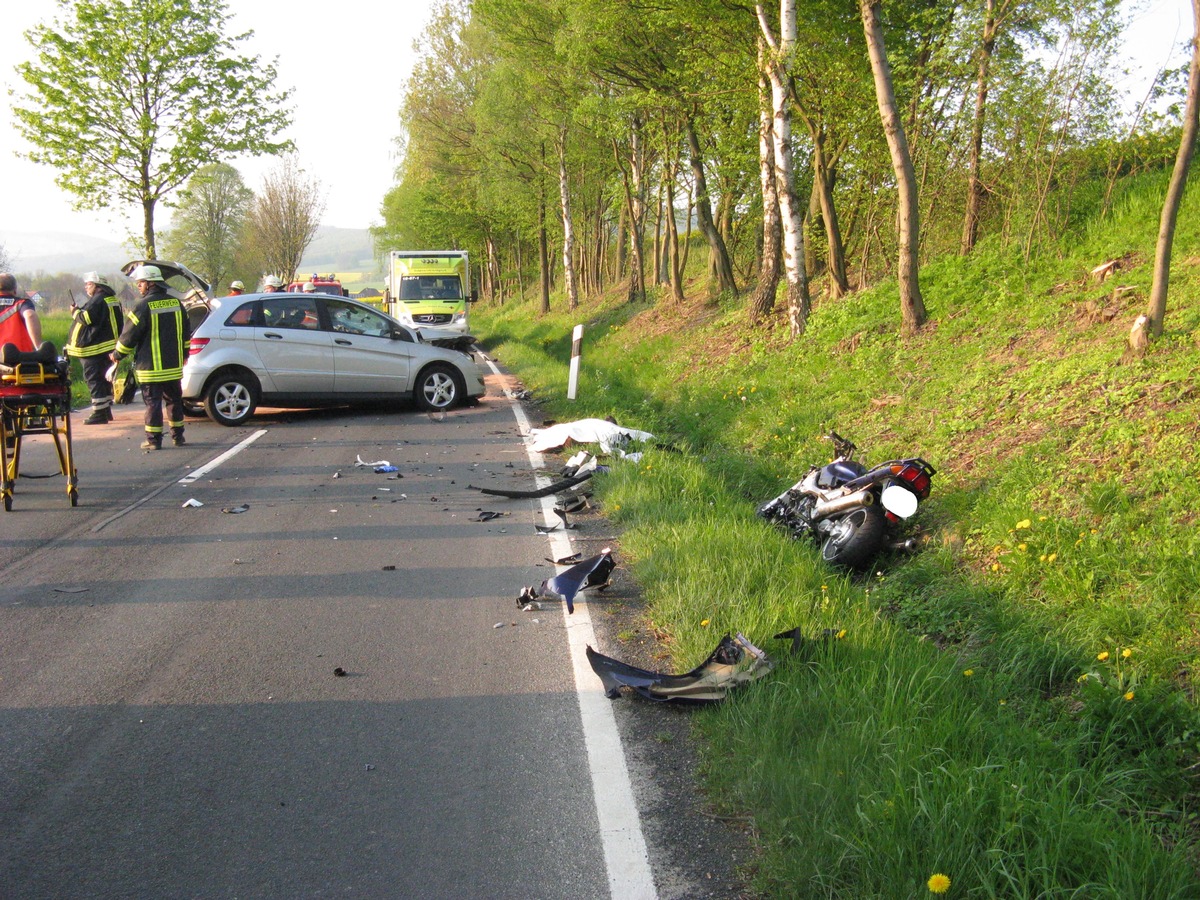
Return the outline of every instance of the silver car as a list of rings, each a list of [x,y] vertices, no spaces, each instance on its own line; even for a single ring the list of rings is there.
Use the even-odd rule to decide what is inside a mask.
[[[411,398],[422,410],[443,411],[484,394],[481,370],[470,354],[428,343],[419,333],[371,307],[354,300],[315,293],[276,293],[242,295],[207,300],[208,314],[194,330],[189,357],[183,369],[182,387],[185,403],[202,405],[208,416],[224,426],[242,425],[259,405],[302,408]]]

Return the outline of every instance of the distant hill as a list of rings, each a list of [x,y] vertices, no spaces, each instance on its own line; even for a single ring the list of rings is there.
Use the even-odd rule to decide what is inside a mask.
[[[11,261],[13,270],[23,274],[68,272],[77,274],[91,270],[113,272],[134,256],[121,242],[68,232],[24,232],[0,227],[0,244]],[[378,269],[369,230],[321,226],[300,265],[300,271],[329,272],[348,271],[370,274]]]

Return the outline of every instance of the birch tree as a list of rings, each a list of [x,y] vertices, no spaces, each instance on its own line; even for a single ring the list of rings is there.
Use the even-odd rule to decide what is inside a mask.
[[[782,229],[783,263],[786,282],[787,304],[790,332],[794,338],[804,333],[811,305],[805,263],[804,236],[804,210],[796,190],[793,160],[791,117],[792,97],[790,69],[795,52],[797,31],[795,0],[781,0],[777,35],[762,4],[756,4],[756,12],[762,35],[769,51],[763,55],[771,90],[773,118],[772,131],[776,193]]]

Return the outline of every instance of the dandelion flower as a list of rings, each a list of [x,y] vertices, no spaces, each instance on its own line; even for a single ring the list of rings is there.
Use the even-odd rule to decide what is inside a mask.
[[[1133,691],[1127,691],[1123,696],[1125,701],[1132,701],[1135,695]]]
[[[1132,654],[1132,649],[1128,648],[1123,649],[1121,654],[1123,658],[1128,659]]]
[[[844,638],[847,633],[846,629],[840,629],[836,635],[836,639],[840,640]]]
[[[973,669],[969,668],[963,671],[964,677],[970,677],[974,675]]]
[[[1020,543],[1018,546],[1018,550],[1022,552],[1026,552],[1029,546],[1025,543]]]
[[[1077,677],[1077,683],[1082,683],[1087,681],[1089,676],[1088,673],[1084,673]]]
[[[1023,519],[1016,524],[1015,529],[1018,530],[1029,529],[1032,523],[1030,519]]]
[[[706,618],[701,621],[701,627],[706,627],[710,624],[710,620]]]
[[[943,894],[947,892],[951,885],[951,881],[949,877],[941,873],[935,873],[928,879],[927,886],[931,893],[939,894]]]
[[[1057,558],[1057,553],[1051,553],[1047,558],[1047,563],[1054,563]]]
[[[1100,661],[1104,661],[1108,660],[1109,656],[1108,651],[1103,651],[1098,653],[1096,658]]]

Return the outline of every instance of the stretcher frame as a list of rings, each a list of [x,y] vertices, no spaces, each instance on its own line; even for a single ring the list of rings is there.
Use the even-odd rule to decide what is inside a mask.
[[[0,373],[0,464],[0,491],[5,512],[11,512],[16,481],[20,473],[20,462],[23,438],[34,435],[50,435],[53,439],[60,469],[59,473],[67,477],[66,491],[70,505],[74,508],[78,503],[78,474],[74,464],[70,421],[71,403],[69,365],[66,359],[57,358],[53,364],[28,359],[35,354],[23,354],[10,371]]]

